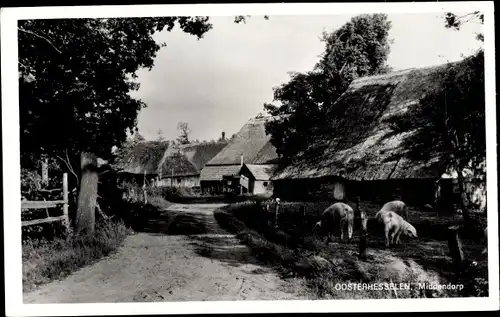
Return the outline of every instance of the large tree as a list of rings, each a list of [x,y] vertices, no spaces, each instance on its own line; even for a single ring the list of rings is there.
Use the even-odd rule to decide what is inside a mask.
[[[157,52],[161,47],[152,37],[155,32],[170,31],[177,25],[185,32],[200,38],[213,27],[207,17],[163,17],[157,18],[68,19],[22,20],[18,25],[21,145],[21,158],[43,155],[59,158],[70,171],[77,170],[79,164],[82,174],[79,183],[79,198],[75,225],[76,233],[92,233],[95,227],[94,218],[98,181],[96,171],[97,157],[110,159],[112,146],[120,146],[125,139],[128,130],[136,130],[137,113],[146,106],[141,100],[131,97],[129,93],[139,88],[136,72],[141,68],[151,69]]]
[[[340,28],[330,33],[324,33],[322,39],[325,44],[325,52],[312,71],[304,73],[292,73],[290,81],[274,89],[274,99],[279,105],[265,104],[264,109],[270,114],[279,118],[269,122],[266,126],[267,131],[272,137],[271,141],[276,147],[282,164],[286,164],[299,152],[304,150],[307,146],[320,132],[331,115],[332,105],[345,90],[353,79],[364,76],[384,73],[389,70],[386,63],[390,49],[389,31],[391,27],[391,23],[385,14],[363,14],[353,18]]]

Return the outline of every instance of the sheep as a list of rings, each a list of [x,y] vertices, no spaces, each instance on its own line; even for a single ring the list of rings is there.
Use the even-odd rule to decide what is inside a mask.
[[[394,201],[387,202],[387,203],[383,205],[380,211],[391,211],[395,212],[401,216],[404,214],[405,220],[408,220],[408,210],[406,204],[402,201],[398,200],[394,200]]]
[[[386,241],[384,246],[389,247],[390,243],[400,244],[400,235],[403,234],[411,238],[418,238],[416,229],[408,222],[396,213],[392,211],[388,211],[380,210],[375,217],[379,222],[384,224],[385,239]],[[390,240],[388,239],[390,234]]]
[[[344,230],[347,225],[348,237],[351,241],[353,232],[354,220],[354,211],[349,205],[339,202],[334,204],[329,207],[323,212],[321,216],[321,220],[316,223],[313,228],[313,233],[317,232],[317,230],[322,229],[322,231],[327,233],[327,243],[332,240],[331,236],[334,234],[335,228],[337,224],[339,225],[340,235],[340,239],[342,242],[344,235]]]

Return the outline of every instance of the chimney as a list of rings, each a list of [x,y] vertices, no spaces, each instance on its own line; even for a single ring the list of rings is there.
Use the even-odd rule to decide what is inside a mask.
[[[243,166],[243,161],[244,163],[243,156],[243,155],[241,155],[241,166]]]

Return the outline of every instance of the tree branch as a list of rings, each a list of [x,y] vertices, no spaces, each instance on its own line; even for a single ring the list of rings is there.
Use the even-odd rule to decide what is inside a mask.
[[[68,157],[67,150],[65,151],[67,160],[66,160],[58,155],[56,155],[57,158],[63,162],[64,162],[68,169],[74,176],[76,179],[77,183],[77,187],[78,187],[79,181],[79,179],[77,175],[72,167]]]
[[[347,65],[348,62],[346,60],[343,66],[342,66],[339,72],[339,76],[340,75],[343,73],[344,69]]]
[[[33,35],[44,40],[55,49],[58,53],[62,54],[62,51],[61,51],[47,38],[41,35],[35,33],[31,31],[26,30],[21,28],[18,28],[19,31],[29,34]]]

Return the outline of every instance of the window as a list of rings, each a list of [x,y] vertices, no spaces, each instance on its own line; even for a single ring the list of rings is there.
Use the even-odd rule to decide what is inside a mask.
[[[263,186],[266,187],[268,186],[268,182],[263,182]]]
[[[179,184],[181,183],[181,179],[179,178],[175,180],[177,181],[176,182]]]

